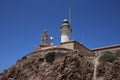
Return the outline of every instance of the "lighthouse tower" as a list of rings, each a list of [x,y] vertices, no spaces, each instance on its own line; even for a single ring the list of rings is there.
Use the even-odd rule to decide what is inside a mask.
[[[71,32],[72,32],[71,26],[66,18],[65,20],[64,18],[63,22],[60,27],[61,37],[61,43],[70,41]]]

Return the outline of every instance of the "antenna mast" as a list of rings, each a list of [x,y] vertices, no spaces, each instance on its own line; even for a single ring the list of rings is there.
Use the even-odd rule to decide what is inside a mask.
[[[69,6],[69,17],[70,27],[72,30],[72,19],[71,12],[71,8]]]

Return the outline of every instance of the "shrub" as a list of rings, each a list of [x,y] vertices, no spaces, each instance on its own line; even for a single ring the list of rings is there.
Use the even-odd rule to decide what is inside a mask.
[[[27,56],[23,56],[25,57],[22,57],[22,61],[23,60],[27,59]]]
[[[46,54],[45,58],[46,60],[46,62],[53,62],[55,58],[55,52],[51,52],[51,53]]]
[[[117,57],[120,57],[120,50],[117,50],[115,53]]]
[[[103,53],[103,54],[99,59],[100,62],[112,62],[117,58],[116,55],[111,52],[107,51]]]

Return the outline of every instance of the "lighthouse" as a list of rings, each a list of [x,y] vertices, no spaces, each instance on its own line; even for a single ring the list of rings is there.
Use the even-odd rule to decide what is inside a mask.
[[[60,27],[61,39],[61,43],[70,41],[71,34],[72,30],[71,26],[66,18],[65,20],[64,18],[63,22]]]

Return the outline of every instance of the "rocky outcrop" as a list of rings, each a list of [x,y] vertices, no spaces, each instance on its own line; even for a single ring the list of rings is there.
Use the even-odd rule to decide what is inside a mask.
[[[112,57],[108,58],[108,56],[106,59],[106,55],[102,58],[98,58],[102,56],[97,56],[95,57],[93,53],[92,56],[90,52],[90,54],[84,52],[80,52],[77,50],[72,50],[61,48],[54,48],[56,49],[52,49],[34,52],[25,56],[20,60],[18,60],[16,64],[3,72],[3,73],[0,74],[0,80],[120,80],[120,51],[116,51],[116,53],[111,53],[114,54],[117,56],[115,60],[114,58],[114,62]],[[103,59],[101,60],[105,62],[100,62],[99,59]],[[111,61],[112,58],[112,63]]]
[[[111,62],[111,60],[110,61],[108,60],[110,59],[114,59],[110,57],[109,59],[108,58],[104,60],[107,60],[104,62],[100,62],[97,68],[97,79],[100,80],[98,79],[102,80],[100,79],[105,80],[120,80],[120,51],[116,51],[116,53],[111,53],[115,55],[116,55],[116,60],[115,60]],[[114,56],[113,55],[113,57],[114,57]]]
[[[13,66],[7,70],[4,71],[0,76],[0,80],[92,80],[93,74],[93,63],[91,63],[88,59],[78,52],[73,51],[69,51],[65,53],[55,52],[55,58],[53,62],[46,62],[45,58],[47,57],[39,57],[41,56],[34,58],[30,58],[24,57],[16,63],[17,64]],[[47,53],[46,51],[46,53],[45,56]],[[43,55],[43,52],[42,53]]]
[[[102,63],[98,66],[97,73],[97,78],[99,78],[97,79],[102,78],[102,80],[120,80],[120,59],[113,62],[114,63],[106,62],[107,63]]]

